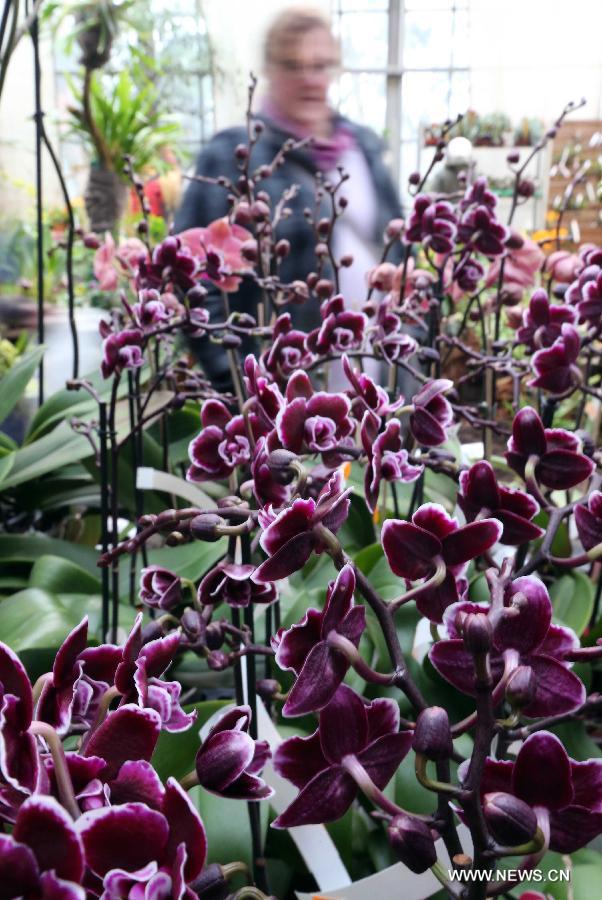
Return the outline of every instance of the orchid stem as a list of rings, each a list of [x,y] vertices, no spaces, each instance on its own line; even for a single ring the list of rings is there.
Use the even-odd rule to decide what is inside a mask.
[[[59,736],[55,729],[46,722],[33,721],[29,729],[30,733],[42,737],[49,746],[54,765],[54,772],[57,784],[60,801],[75,821],[81,814],[76,798],[63,746]]]

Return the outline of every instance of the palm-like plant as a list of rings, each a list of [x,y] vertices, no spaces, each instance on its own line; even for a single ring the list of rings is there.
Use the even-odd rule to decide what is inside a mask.
[[[163,114],[157,103],[157,89],[147,78],[140,86],[130,73],[123,71],[117,76],[102,76],[86,68],[82,92],[75,95],[79,105],[69,108],[72,131],[82,137],[91,155],[92,164],[85,199],[91,229],[97,231],[114,230],[122,213],[125,197],[125,158],[129,158],[134,169],[140,171],[148,166],[159,162],[161,150],[172,144],[179,132],[179,126]]]

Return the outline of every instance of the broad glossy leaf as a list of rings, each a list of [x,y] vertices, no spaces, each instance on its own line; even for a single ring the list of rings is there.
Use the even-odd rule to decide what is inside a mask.
[[[0,381],[0,423],[4,421],[20,400],[44,353],[45,347],[39,346],[24,355],[5,373]]]
[[[564,575],[555,581],[550,590],[550,594],[553,606],[554,617],[564,624],[571,628],[579,635],[587,628],[593,608],[594,598],[594,586],[591,579],[583,572],[575,571],[568,575]]]
[[[71,561],[93,575],[98,575],[97,561],[98,555],[96,551],[87,547],[67,541],[49,537],[39,534],[15,535],[0,535],[0,566],[12,563],[33,563],[40,557],[44,555],[50,555],[66,559]]]
[[[96,577],[88,571],[67,559],[51,555],[45,555],[38,558],[32,568],[29,581],[31,587],[37,587],[58,595],[77,593],[83,593],[98,594],[101,589],[101,583],[99,569]]]

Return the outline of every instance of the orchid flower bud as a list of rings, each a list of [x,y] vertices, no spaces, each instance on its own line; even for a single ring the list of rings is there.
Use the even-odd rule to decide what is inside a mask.
[[[422,754],[432,761],[447,760],[453,754],[453,745],[448,714],[442,707],[432,706],[422,711],[418,716],[412,745],[415,752]]]
[[[388,837],[395,856],[413,872],[420,874],[426,871],[436,862],[437,856],[434,842],[429,827],[422,821],[409,815],[401,814],[395,816],[391,821],[388,828]]]

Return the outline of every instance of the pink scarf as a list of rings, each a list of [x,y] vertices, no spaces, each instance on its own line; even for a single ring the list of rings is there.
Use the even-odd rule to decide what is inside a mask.
[[[339,162],[344,152],[355,147],[356,143],[354,136],[344,124],[337,124],[330,139],[314,138],[308,149],[317,168],[324,172],[332,171]],[[302,139],[311,136],[311,132],[291,120],[281,113],[272,101],[266,98],[262,107],[262,113],[284,132],[298,139]]]

